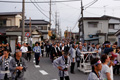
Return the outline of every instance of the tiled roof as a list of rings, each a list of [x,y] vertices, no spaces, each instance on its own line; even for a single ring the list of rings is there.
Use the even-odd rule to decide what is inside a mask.
[[[7,29],[6,32],[22,32],[22,28],[9,28],[11,29]],[[25,28],[25,32],[29,32],[29,28]],[[36,29],[32,28],[31,31],[32,29],[32,31]]]
[[[0,26],[0,33],[6,33],[7,28],[8,30],[12,28],[16,28],[18,26]]]
[[[48,21],[42,20],[31,20],[31,23],[33,25],[37,24],[42,25],[48,25],[50,23]],[[30,24],[30,21],[29,20],[25,20],[25,24],[28,25],[26,24]]]
[[[22,12],[0,12],[0,16],[13,16],[19,14],[20,14],[21,16]]]

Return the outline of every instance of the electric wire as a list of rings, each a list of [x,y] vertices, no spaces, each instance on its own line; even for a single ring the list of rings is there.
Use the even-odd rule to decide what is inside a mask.
[[[38,6],[36,6],[36,4],[31,0],[30,0],[33,4],[39,11],[40,12],[47,18],[49,19],[49,17],[40,10]]]
[[[50,2],[55,3],[66,2],[70,2],[81,1],[79,0],[68,0],[64,1],[52,1]],[[0,1],[0,2],[7,3],[22,3],[22,1]],[[48,1],[39,1],[37,2],[33,2],[36,3],[51,3]],[[24,3],[33,3],[28,1],[26,2]]]

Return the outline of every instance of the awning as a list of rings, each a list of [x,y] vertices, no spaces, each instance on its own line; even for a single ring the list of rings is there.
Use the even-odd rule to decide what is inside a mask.
[[[102,37],[93,37],[95,38],[91,38],[85,39],[85,41],[89,41],[96,40],[100,39]]]

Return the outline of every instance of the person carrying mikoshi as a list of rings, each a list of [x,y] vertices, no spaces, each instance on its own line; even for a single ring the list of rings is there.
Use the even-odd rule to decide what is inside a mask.
[[[65,80],[70,80],[68,72],[68,68],[70,67],[71,63],[70,56],[69,58],[69,53],[67,52],[62,51],[62,56],[58,58],[53,61],[53,65],[59,69],[59,74],[60,80],[64,80],[65,77]]]

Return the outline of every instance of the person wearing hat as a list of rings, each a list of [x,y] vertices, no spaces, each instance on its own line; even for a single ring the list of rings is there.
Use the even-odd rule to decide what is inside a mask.
[[[9,80],[11,76],[9,68],[10,62],[12,58],[12,57],[8,55],[10,54],[9,50],[4,50],[3,52],[3,56],[0,57],[0,80]]]
[[[10,68],[11,76],[12,80],[24,80],[24,72],[25,72],[27,68],[25,59],[22,57],[22,53],[18,48],[15,53],[14,57],[10,62]]]
[[[104,43],[105,47],[104,50],[104,54],[111,55],[110,52],[114,51],[113,50],[113,48],[111,46],[109,41],[105,41]]]
[[[35,57],[36,65],[40,65],[39,64],[41,53],[41,46],[40,48],[38,41],[37,43],[36,41],[35,46],[33,49],[34,54],[35,52]]]
[[[68,68],[70,67],[71,63],[71,62],[68,52],[66,52],[62,51],[62,56],[58,58],[53,61],[53,65],[59,69],[59,74],[60,80],[64,80],[65,77],[65,80],[70,80],[68,72]]]
[[[104,80],[100,72],[102,68],[102,66],[101,62],[99,58],[93,58],[91,61],[92,71],[89,75],[87,80]]]

